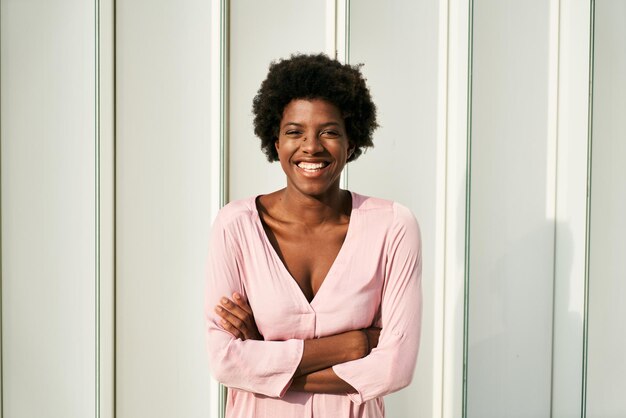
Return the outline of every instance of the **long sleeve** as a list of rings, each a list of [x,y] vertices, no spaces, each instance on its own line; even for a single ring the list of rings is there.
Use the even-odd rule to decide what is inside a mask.
[[[421,241],[419,227],[411,212],[403,206],[395,204],[395,220],[389,233],[387,245],[387,258],[385,266],[385,280],[381,305],[381,315],[382,329],[378,345],[367,357],[333,366],[333,370],[338,376],[356,389],[357,393],[348,395],[354,403],[359,404],[374,398],[394,392],[410,384],[414,373],[420,338],[422,304],[421,283]]]
[[[205,307],[206,337],[210,368],[214,377],[226,386],[272,397],[282,397],[291,383],[292,378],[301,359],[303,350],[303,341],[294,339],[283,341],[261,341],[236,339],[219,325],[220,318],[213,310],[222,296],[229,296],[236,291],[247,297],[241,275],[241,256],[238,250],[238,246],[228,228],[241,227],[232,219],[225,220],[225,215],[221,212],[215,221],[212,229],[206,273]]]

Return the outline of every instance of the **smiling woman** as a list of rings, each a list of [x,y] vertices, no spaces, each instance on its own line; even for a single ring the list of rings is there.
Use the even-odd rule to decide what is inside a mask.
[[[421,245],[419,227],[409,210],[394,202],[363,196],[340,188],[339,181],[343,168],[371,144],[372,131],[376,128],[375,107],[358,68],[342,64],[323,55],[298,55],[273,64],[254,101],[255,130],[270,161],[279,160],[286,177],[286,188],[270,193],[232,202],[221,210],[213,227],[207,274],[206,301],[207,342],[212,372],[229,390],[227,417],[384,417],[383,396],[407,386],[413,375],[419,343],[421,316]]]

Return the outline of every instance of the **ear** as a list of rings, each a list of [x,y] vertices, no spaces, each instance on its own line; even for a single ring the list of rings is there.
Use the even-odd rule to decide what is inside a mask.
[[[275,148],[278,153],[279,150],[279,141],[277,138],[274,143]]]
[[[347,152],[348,159],[352,156],[356,148],[356,145],[354,143],[350,142],[349,141],[348,154]]]

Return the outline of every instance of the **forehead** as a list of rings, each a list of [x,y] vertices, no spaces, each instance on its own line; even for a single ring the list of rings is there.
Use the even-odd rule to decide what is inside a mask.
[[[289,123],[310,123],[314,122],[323,123],[334,122],[343,124],[343,118],[341,112],[337,106],[330,102],[322,99],[294,99],[284,107],[282,116],[281,125]]]

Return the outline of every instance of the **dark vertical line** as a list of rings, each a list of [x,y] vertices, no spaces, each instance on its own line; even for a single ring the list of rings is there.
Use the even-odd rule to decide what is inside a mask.
[[[448,198],[448,175],[449,155],[448,151],[449,145],[449,102],[450,96],[449,92],[450,86],[450,20],[450,0],[442,0],[446,2],[446,36],[445,53],[446,57],[445,62],[445,144],[444,171],[444,207],[443,212],[444,216],[443,229],[443,269],[442,302],[442,332],[441,345],[442,353],[445,353],[447,348],[446,343],[447,320],[446,313],[447,271],[447,241],[448,224],[447,220]],[[442,356],[441,365],[441,380],[439,389],[441,394],[439,402],[440,410],[443,416],[445,409],[445,381],[446,365],[445,358]]]
[[[345,11],[345,23],[344,21],[345,29],[345,43],[344,47],[345,51],[345,63],[349,64],[351,61],[351,50],[350,52],[351,41],[350,37],[351,33],[351,0],[346,0]]]
[[[228,180],[229,176],[228,169],[228,129],[229,111],[228,111],[229,53],[228,49],[230,40],[229,34],[228,23],[230,19],[229,0],[221,0],[220,13],[220,97],[220,207],[226,204],[229,199]]]
[[[337,16],[338,12],[338,5],[337,0],[334,0],[334,11],[333,15],[334,17],[334,21],[332,22],[334,26],[333,39],[333,49],[332,53],[328,53],[329,57],[332,59],[338,60],[339,58],[338,47],[338,36],[337,38],[338,30],[338,20]]]
[[[587,384],[588,350],[589,317],[590,263],[591,204],[592,180],[592,161],[593,139],[593,115],[594,69],[595,35],[595,0],[590,0],[590,11],[589,76],[588,113],[587,152],[586,206],[585,245],[585,266],[584,289],[583,343],[582,374],[581,397],[581,417],[586,418],[587,409]]]
[[[351,60],[351,53],[350,49],[351,43],[351,0],[345,0],[345,14],[344,29],[345,33],[344,42],[344,51],[345,56],[344,59],[346,64],[350,64]],[[344,185],[347,190],[349,190],[349,165],[345,165],[343,173],[345,179],[344,181]],[[337,39],[337,30],[335,34],[335,39]],[[334,14],[337,16],[337,13]]]
[[[228,167],[228,120],[229,116],[228,107],[228,90],[229,52],[230,36],[228,24],[230,20],[229,0],[220,0],[220,102],[220,203],[220,207],[224,206],[228,201],[229,197]],[[219,383],[219,414],[220,418],[224,418],[228,393],[226,387]]]
[[[4,296],[2,290],[4,286],[2,274],[4,264],[2,262],[3,246],[2,235],[2,104],[0,104],[0,418],[4,417],[4,326],[4,314],[3,316],[4,306],[3,302]],[[2,56],[0,53],[0,92],[2,89]],[[0,27],[2,27],[2,4],[0,1]],[[2,32],[0,29],[0,50],[2,50],[1,46],[2,44]]]
[[[555,161],[554,174],[555,172],[554,182],[555,186],[554,205],[553,245],[552,282],[552,322],[551,345],[550,394],[550,416],[552,417],[554,413],[554,384],[555,368],[554,364],[555,354],[555,339],[556,319],[557,311],[556,307],[557,303],[557,261],[558,219],[558,195],[559,143],[559,96],[560,90],[559,86],[560,74],[560,0],[557,0],[557,31],[556,54],[556,88],[555,119],[555,152],[554,157]]]
[[[0,102],[0,418],[4,417],[4,368],[3,319],[3,278],[2,274],[3,268],[3,262],[2,258],[3,250],[2,216],[2,138],[1,134],[2,118],[1,100]],[[2,64],[1,53],[0,56],[0,92],[2,88]],[[0,26],[1,28],[2,16],[2,12],[1,1],[0,3]],[[0,51],[2,50],[1,46],[2,42],[0,30]]]
[[[101,200],[100,191],[100,0],[94,0],[95,48],[95,118],[95,191],[95,417],[100,418],[100,328],[100,257],[101,253],[100,248],[100,206]]]
[[[468,27],[468,73],[467,96],[467,107],[466,172],[466,193],[465,234],[464,300],[463,339],[463,378],[462,401],[462,417],[466,418],[467,414],[468,352],[469,312],[470,256],[470,232],[471,210],[471,177],[472,133],[472,110],[473,66],[473,16],[474,0],[469,0]]]
[[[113,340],[112,345],[112,409],[113,417],[117,417],[117,315],[117,292],[117,285],[116,281],[117,277],[117,206],[117,160],[116,156],[117,146],[116,142],[117,136],[117,90],[116,86],[117,78],[116,50],[117,38],[116,0],[112,0],[112,6],[112,69],[113,73],[112,88],[112,136],[113,145],[112,157],[113,161],[112,174],[113,175],[112,184],[113,188],[112,193],[112,247],[113,245],[112,254],[112,310],[113,308],[112,317],[112,336]]]
[[[220,87],[221,115],[221,131],[220,140],[221,162],[221,170],[220,189],[221,198],[220,207],[229,202],[229,166],[228,162],[229,146],[228,136],[229,134],[228,124],[229,120],[229,67],[229,62],[230,56],[229,51],[230,35],[229,31],[230,11],[230,4],[228,0],[222,0],[221,15],[221,77],[222,81]]]
[[[442,288],[443,292],[442,297],[443,299],[442,310],[443,308],[441,338],[441,345],[442,353],[446,353],[446,300],[448,269],[448,256],[447,252],[448,244],[448,223],[447,219],[448,209],[448,174],[449,158],[448,147],[449,143],[450,101],[450,0],[444,0],[446,3],[446,42],[445,49],[446,53],[445,78],[446,82],[445,103],[445,137],[444,178],[443,186],[444,190],[443,211],[444,215],[443,230],[443,284]],[[443,415],[445,409],[445,401],[444,403],[446,367],[445,354],[441,361],[441,381],[439,389],[441,394],[439,401],[439,409]]]

